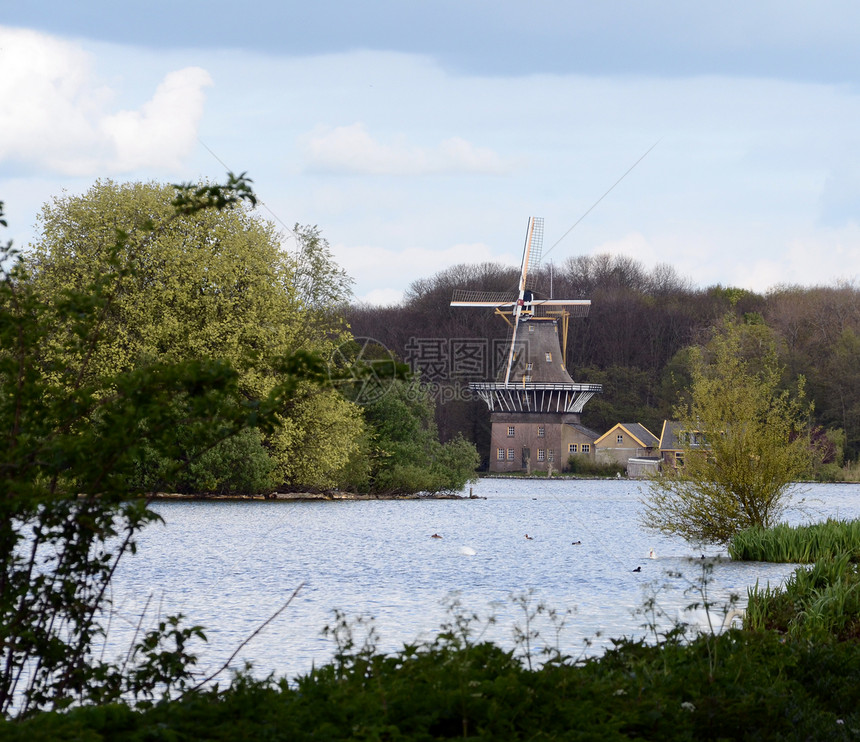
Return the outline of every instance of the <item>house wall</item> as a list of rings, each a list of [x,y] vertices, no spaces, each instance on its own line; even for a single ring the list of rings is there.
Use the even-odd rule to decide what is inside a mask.
[[[655,453],[655,448],[642,446],[638,440],[629,434],[623,426],[617,425],[598,439],[595,444],[596,450],[596,460],[600,463],[616,463],[626,466],[631,458],[645,458],[659,455],[659,451]]]
[[[491,418],[491,441],[489,467],[490,472],[547,471],[550,465],[554,471],[561,471],[567,460],[567,454],[562,451],[562,435],[567,423],[579,423],[580,416],[575,414],[492,413]],[[499,458],[500,448],[504,453],[504,459]]]
[[[571,455],[584,456],[594,460],[595,455],[594,438],[571,426],[565,425],[562,430],[561,443],[562,454],[564,463],[564,469],[567,469],[567,463]],[[574,450],[570,449],[574,446]]]
[[[630,446],[617,445],[613,446],[609,446],[598,444],[596,447],[596,460],[600,463],[615,463],[626,465],[631,458],[646,458],[655,455],[654,448],[647,448],[636,445]]]
[[[627,476],[634,479],[647,478],[658,473],[660,469],[660,458],[631,458],[627,464]]]

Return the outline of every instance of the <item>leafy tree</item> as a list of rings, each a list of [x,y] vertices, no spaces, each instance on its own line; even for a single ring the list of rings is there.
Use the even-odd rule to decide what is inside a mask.
[[[90,279],[46,294],[42,283],[31,279],[19,254],[6,244],[0,259],[0,515],[0,713],[25,715],[41,708],[62,708],[76,702],[117,700],[122,696],[145,700],[188,687],[196,658],[188,649],[189,639],[204,637],[199,627],[183,627],[179,617],[169,617],[134,645],[123,662],[100,659],[98,652],[110,611],[109,584],[121,558],[134,550],[138,532],[158,517],[129,485],[146,450],[181,465],[176,430],[181,425],[189,431],[201,451],[211,450],[252,428],[271,433],[277,413],[301,383],[326,380],[324,363],[300,350],[276,367],[280,381],[265,398],[250,398],[241,388],[240,374],[224,361],[207,359],[138,362],[127,369],[100,349],[115,340],[110,319],[125,298],[125,289],[141,278],[122,254],[133,241],[144,250],[154,229],[144,223],[143,236],[121,231],[113,248],[106,249],[101,270]],[[187,215],[213,207],[230,208],[253,197],[244,178],[231,178],[226,188],[181,186],[176,203]]]
[[[683,465],[652,480],[649,495],[644,503],[643,524],[650,529],[680,535],[691,541],[727,543],[736,532],[752,526],[770,527],[784,511],[788,487],[809,471],[812,460],[807,430],[810,405],[805,404],[802,378],[794,395],[781,387],[781,373],[772,334],[762,325],[743,325],[727,318],[715,331],[707,347],[693,350],[691,401],[677,410],[684,452]]]
[[[360,408],[346,399],[335,389],[321,388],[314,384],[300,384],[284,409],[278,416],[279,428],[268,440],[273,451],[281,480],[290,484],[293,488],[332,489],[346,485],[356,458],[363,453],[362,442],[366,429]]]
[[[440,442],[434,418],[435,403],[427,387],[414,380],[392,380],[385,394],[363,406],[371,432],[371,470],[369,474],[371,491],[383,493],[456,492],[474,478],[479,459],[475,446],[459,436],[444,444]]]
[[[296,227],[297,252],[283,251],[276,228],[242,207],[173,210],[174,190],[166,184],[98,182],[85,195],[57,197],[41,214],[41,235],[29,263],[37,291],[55,303],[101,276],[114,275],[117,289],[101,320],[104,329],[99,345],[88,350],[87,373],[93,378],[129,371],[153,361],[176,362],[192,359],[221,359],[237,370],[239,392],[249,398],[268,394],[279,382],[278,359],[302,349],[326,356],[349,335],[342,322],[325,309],[349,297],[349,279],[332,261],[329,247],[316,228]],[[152,489],[201,487],[206,491],[270,490],[282,482],[323,487],[336,486],[340,471],[356,453],[363,429],[360,411],[330,390],[312,384],[301,387],[279,413],[281,428],[260,442],[244,437],[247,456],[235,457],[222,448],[204,454],[214,466],[203,475],[202,465],[185,469],[183,477],[171,482],[164,480],[165,462],[150,461],[138,471]],[[73,320],[60,318],[50,341],[60,349],[76,331]],[[202,454],[209,444],[195,441],[181,423],[176,433],[186,453]],[[207,184],[196,187],[206,203],[220,205]],[[249,471],[235,472],[236,462]],[[260,458],[274,457],[268,465]]]

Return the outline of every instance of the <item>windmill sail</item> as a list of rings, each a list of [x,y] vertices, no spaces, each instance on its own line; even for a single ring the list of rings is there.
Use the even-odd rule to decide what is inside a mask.
[[[516,339],[520,318],[524,310],[531,314],[532,289],[534,285],[542,251],[543,233],[543,217],[531,217],[529,221],[524,248],[519,286],[519,294],[514,313],[513,326],[504,383],[509,384],[515,356]]]
[[[544,231],[544,221],[542,217],[531,217],[528,223],[523,251],[520,275],[516,292],[487,292],[460,290],[454,292],[450,306],[457,307],[483,307],[494,308],[510,323],[509,346],[503,374],[504,385],[509,385],[517,356],[517,336],[522,322],[538,317],[544,318],[549,314],[569,316],[587,316],[590,300],[556,299],[539,299],[534,296],[534,291],[542,254]],[[553,307],[561,308],[558,312],[551,311]]]
[[[533,291],[542,254],[544,228],[544,221],[542,217],[532,217],[529,221],[529,226],[527,232],[521,274],[521,291]]]

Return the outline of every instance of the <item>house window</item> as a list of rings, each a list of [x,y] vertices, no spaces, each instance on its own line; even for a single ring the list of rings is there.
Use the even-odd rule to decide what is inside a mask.
[[[538,461],[544,461],[546,457],[546,451],[543,449],[538,449],[538,453],[537,457]]]
[[[505,460],[505,449],[501,448],[498,448],[497,453],[497,458],[500,462],[501,461]]]
[[[618,444],[624,443],[623,442],[623,434],[619,434],[616,436],[616,440]]]
[[[554,460],[554,451],[553,449],[549,449],[547,453],[547,455],[548,461],[553,462]]]
[[[589,453],[590,451],[590,444],[582,444],[582,453]]]
[[[546,352],[545,355],[545,360],[548,362],[552,362],[552,356],[551,352]]]
[[[513,437],[515,434],[515,427],[513,426],[508,426],[508,434],[507,432],[508,437]]]
[[[545,435],[545,427],[543,426],[539,426],[538,429],[538,436],[540,437],[544,437]]]
[[[569,447],[569,453],[577,453],[578,451],[578,445],[576,444],[570,444]]]
[[[507,450],[507,457],[508,461],[513,461],[515,457],[515,449],[511,448]]]

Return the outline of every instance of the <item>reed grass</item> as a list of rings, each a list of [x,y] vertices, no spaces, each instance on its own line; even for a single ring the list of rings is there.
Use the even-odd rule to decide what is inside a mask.
[[[784,588],[759,587],[758,583],[748,591],[748,600],[744,628],[752,630],[775,630],[796,638],[811,639],[835,638],[839,640],[857,639],[860,635],[860,565],[851,560],[851,554],[847,552],[832,558],[823,558],[811,567],[799,567],[786,582]]]
[[[823,523],[801,526],[780,525],[766,529],[756,527],[745,530],[736,535],[728,545],[728,552],[732,559],[744,561],[761,561],[783,563],[809,564],[826,558],[848,553],[850,561],[860,561],[860,519],[852,521],[829,519]]]

